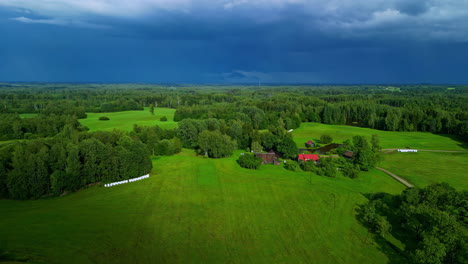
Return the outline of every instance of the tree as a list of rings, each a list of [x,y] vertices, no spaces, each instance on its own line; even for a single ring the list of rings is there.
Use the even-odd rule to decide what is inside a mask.
[[[374,134],[373,134],[371,138],[371,143],[373,151],[376,151],[374,152],[381,150],[381,148],[379,144],[379,139],[378,135]]]
[[[289,136],[287,136],[276,145],[276,151],[284,158],[289,159],[293,159],[297,158],[298,153],[298,149],[296,144],[293,139]]]
[[[320,139],[320,143],[324,144],[328,144],[332,142],[332,140],[333,140],[331,136],[327,135],[321,135]]]
[[[446,254],[446,249],[444,245],[436,237],[430,236],[426,236],[423,240],[419,248],[412,254],[412,258],[414,263],[429,264],[439,264],[443,263],[443,259]]]
[[[150,104],[149,110],[152,115],[154,115],[154,105],[152,104]]]
[[[262,152],[262,148],[261,144],[257,141],[256,141],[252,142],[251,151],[252,149],[252,151],[257,153]]]
[[[238,160],[239,165],[244,168],[251,169],[258,169],[260,166],[262,162],[262,159],[252,154],[245,153],[245,154],[240,156]]]
[[[228,136],[222,134],[218,131],[212,131],[204,130],[199,134],[198,139],[198,150],[199,154],[207,154],[211,158],[220,158],[230,156],[232,152],[236,149],[237,143]]]

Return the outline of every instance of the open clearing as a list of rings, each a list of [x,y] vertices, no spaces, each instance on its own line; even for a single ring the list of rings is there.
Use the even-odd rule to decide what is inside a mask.
[[[468,145],[458,141],[455,137],[447,135],[441,135],[423,132],[397,132],[377,130],[366,128],[338,125],[330,125],[315,123],[302,123],[301,127],[292,132],[296,143],[300,147],[304,147],[304,143],[311,139],[318,142],[321,135],[330,135],[337,144],[347,139],[352,139],[353,136],[358,135],[366,136],[370,140],[372,134],[377,134],[379,137],[381,147],[385,149],[396,148],[403,148],[408,147],[418,149],[441,150],[459,150],[461,151],[468,150]]]
[[[178,125],[173,120],[175,109],[163,108],[155,108],[154,115],[151,115],[147,106],[143,111],[127,111],[107,113],[87,113],[87,118],[79,120],[81,124],[88,127],[90,131],[105,130],[111,130],[116,129],[126,131],[132,131],[134,123],[142,126],[152,126],[157,125],[165,129],[175,128]],[[103,116],[111,118],[107,121],[102,121],[98,119]],[[162,116],[166,116],[169,120],[164,122],[159,121]]]
[[[224,262],[237,263],[323,263],[387,263],[390,259],[399,263],[405,262],[388,252],[394,252],[385,244],[377,244],[371,239],[365,242],[367,231],[355,218],[357,205],[367,201],[363,194],[379,192],[400,193],[405,187],[381,171],[373,170],[354,180],[341,177],[333,178],[315,176],[305,172],[290,172],[279,166],[265,165],[258,172],[240,168],[235,161],[239,153],[228,159],[207,159],[194,156],[192,151],[185,150],[181,154],[169,157],[154,158],[154,171],[149,179],[110,188],[94,187],[62,197],[33,201],[18,201],[0,200],[0,243],[3,249],[23,257],[51,263],[220,263]],[[394,238],[388,237],[390,241],[400,246]]]
[[[429,152],[407,153],[401,153],[394,151],[383,155],[383,160],[379,166],[407,180],[411,183],[419,187],[424,187],[433,183],[446,182],[455,188],[460,190],[464,190],[468,189],[468,153],[449,153]]]

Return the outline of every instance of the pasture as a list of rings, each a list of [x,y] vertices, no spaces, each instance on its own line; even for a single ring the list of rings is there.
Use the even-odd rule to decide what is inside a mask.
[[[150,178],[136,182],[107,188],[96,186],[61,197],[31,201],[0,200],[0,247],[12,256],[41,263],[224,263],[369,263],[403,263],[386,243],[377,243],[372,238],[366,239],[367,231],[355,218],[357,205],[367,201],[363,194],[379,192],[397,194],[403,190],[403,186],[380,171],[373,170],[354,180],[342,177],[332,178],[317,176],[304,172],[290,172],[280,166],[264,165],[258,172],[241,168],[236,163],[239,152],[231,158],[219,159],[208,159],[195,156],[192,151],[186,150],[176,156],[153,158],[154,168]],[[402,247],[392,236],[385,237],[397,246]]]
[[[126,131],[132,131],[134,123],[140,126],[152,126],[157,125],[165,129],[175,128],[178,124],[172,120],[176,109],[162,108],[155,108],[154,115],[150,114],[148,106],[142,111],[128,111],[105,113],[87,113],[87,118],[79,120],[81,124],[88,127],[90,131],[107,130],[111,130],[116,129]],[[98,119],[104,116],[108,117],[111,119],[105,122]],[[159,121],[162,116],[166,116],[169,120],[164,122]]]
[[[302,123],[301,127],[292,132],[296,143],[300,147],[304,147],[304,143],[311,139],[319,143],[320,135],[330,135],[335,143],[340,143],[347,139],[352,139],[353,136],[359,135],[366,136],[369,141],[372,134],[377,134],[379,137],[381,147],[385,149],[396,148],[403,148],[408,147],[417,149],[438,150],[459,150],[461,151],[468,150],[468,144],[458,141],[455,137],[447,135],[441,135],[424,132],[400,132],[384,131],[358,127],[339,125],[330,125],[315,123]]]
[[[462,190],[468,190],[468,180],[467,176],[468,168],[468,153],[445,153],[429,152],[407,153],[399,153],[395,151],[393,152],[387,153],[383,156],[383,160],[379,166],[392,172],[408,181],[418,187],[424,187],[433,183],[446,182],[457,189]]]

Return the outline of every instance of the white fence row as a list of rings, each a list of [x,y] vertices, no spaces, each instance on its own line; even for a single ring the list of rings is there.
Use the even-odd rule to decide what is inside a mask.
[[[398,152],[418,152],[418,150],[414,149],[398,149]]]
[[[151,175],[147,174],[136,178],[134,178],[127,180],[120,181],[107,184],[104,185],[104,187],[110,187],[118,185],[127,183],[132,182],[138,181],[144,179],[149,178],[149,176]]]

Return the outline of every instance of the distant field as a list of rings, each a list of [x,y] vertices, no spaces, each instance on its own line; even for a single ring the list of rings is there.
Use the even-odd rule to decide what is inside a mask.
[[[295,141],[299,147],[303,147],[305,142],[311,139],[318,142],[321,135],[331,135],[335,143],[339,143],[356,135],[366,136],[370,140],[371,134],[379,134],[380,144],[383,148],[403,148],[407,147],[419,149],[438,150],[468,150],[468,145],[458,141],[452,136],[446,135],[438,135],[430,133],[418,132],[399,132],[383,131],[365,128],[337,125],[328,125],[316,123],[302,123],[301,127],[292,131]]]
[[[390,171],[407,180],[418,187],[424,187],[432,183],[445,182],[458,189],[463,190],[468,190],[468,153],[440,153],[430,152],[404,153],[392,152],[384,155],[384,160],[379,166]]]
[[[174,128],[178,125],[173,120],[175,109],[161,108],[155,108],[154,115],[149,112],[149,108],[146,108],[142,111],[129,111],[106,113],[87,113],[88,118],[79,120],[81,124],[88,127],[91,131],[120,129],[118,130],[130,131],[133,129],[133,125],[137,124],[141,126],[152,126],[157,125],[162,128],[169,129]],[[98,119],[103,116],[111,118],[107,121],[102,121]],[[165,122],[160,122],[160,117],[165,116],[169,119]]]
[[[258,171],[242,169],[236,163],[237,156],[225,159],[208,159],[194,156],[188,149],[178,156],[153,158],[154,172],[149,179],[110,188],[96,186],[80,192],[57,198],[34,201],[12,201],[0,200],[0,243],[2,249],[27,259],[51,263],[308,263],[387,263],[405,263],[397,256],[384,254],[393,251],[387,244],[376,244],[371,237],[366,241],[367,230],[355,220],[356,205],[367,201],[363,194],[376,192],[401,193],[403,186],[383,173],[374,170],[355,180],[340,177],[332,178],[316,176],[303,172],[294,173],[278,166],[265,165]],[[389,240],[400,246],[391,236],[386,236]]]
[[[22,118],[30,118],[34,117],[38,115],[37,113],[27,113],[23,114],[18,115]]]

